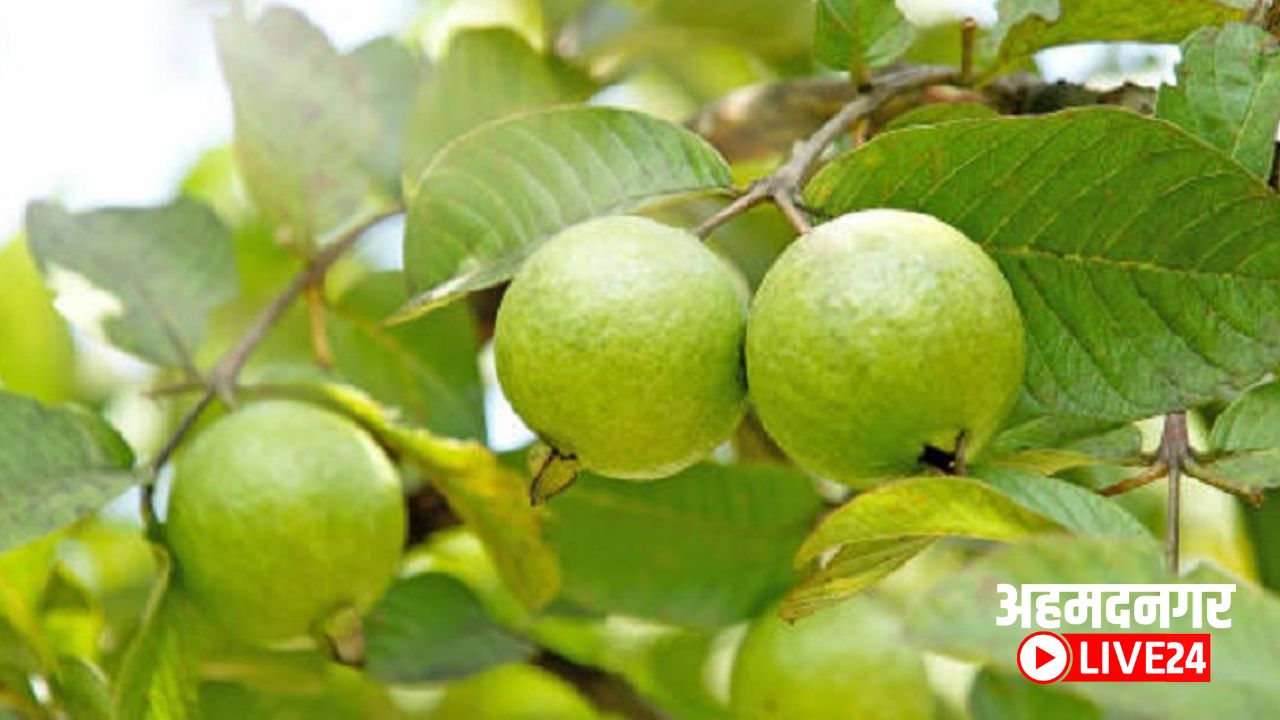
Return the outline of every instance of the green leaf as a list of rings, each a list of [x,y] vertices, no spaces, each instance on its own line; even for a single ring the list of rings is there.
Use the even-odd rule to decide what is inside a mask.
[[[985,667],[977,675],[970,688],[967,708],[973,720],[1024,720],[1030,718],[1046,720],[1102,720],[1104,716],[1100,710],[1088,701],[1065,693],[1053,686],[1033,683],[1018,675],[998,672]]]
[[[451,508],[478,536],[497,567],[502,579],[521,602],[531,609],[541,608],[554,598],[560,587],[560,563],[542,536],[543,514],[529,503],[527,485],[522,477],[502,464],[496,455],[480,443],[439,437],[425,430],[404,425],[360,390],[335,384],[293,387],[294,394],[333,405],[361,422],[381,441],[396,450],[408,461],[420,467],[427,478],[441,493]]]
[[[1191,32],[1203,26],[1243,19],[1248,0],[1221,2],[1214,0],[1168,0],[1158,3],[1141,0],[1109,0],[1103,3],[1092,0],[999,0],[997,4],[998,20],[985,37],[983,43],[984,55],[998,48],[991,74],[1021,65],[1040,49],[1075,43],[1113,41],[1178,42]]]
[[[535,653],[532,643],[511,634],[496,624],[486,613],[479,600],[459,581],[440,573],[426,573],[397,581],[370,611],[364,622],[368,671],[377,680],[389,683],[411,683],[440,681],[468,675],[496,665],[527,660]]]
[[[1259,507],[1246,506],[1242,508],[1245,532],[1253,551],[1254,561],[1259,582],[1265,587],[1274,592],[1280,592],[1280,554],[1273,550],[1280,545],[1280,502],[1276,501],[1274,495]]]
[[[936,587],[916,607],[909,620],[909,633],[928,650],[989,665],[1002,673],[1016,673],[1015,656],[1019,643],[1030,631],[1017,624],[1000,628],[993,620],[1000,614],[996,584],[1048,583],[1236,583],[1229,614],[1232,628],[1191,630],[1189,617],[1172,618],[1170,629],[1158,632],[1209,632],[1212,636],[1212,683],[1062,683],[1054,688],[1090,699],[1114,713],[1174,720],[1209,717],[1269,717],[1280,701],[1280,687],[1274,681],[1280,670],[1280,601],[1252,586],[1205,566],[1178,580],[1164,571],[1159,546],[1144,541],[1078,536],[1037,538],[993,552]],[[1105,623],[1097,632],[1121,632]]]
[[[210,311],[235,296],[238,285],[228,230],[208,207],[192,200],[178,199],[170,204],[152,208],[112,208],[72,214],[50,202],[35,202],[27,207],[26,223],[31,249],[49,287],[56,293],[55,305],[72,323],[120,348],[164,366],[189,366],[192,353],[201,339]]]
[[[71,718],[78,720],[112,720],[113,716],[108,678],[102,670],[85,658],[77,657],[61,657],[59,661],[58,671],[51,683],[51,689]]]
[[[1141,538],[1154,542],[1149,532],[1138,520],[1114,502],[1076,485],[1058,479],[1006,468],[991,467],[974,469],[980,480],[998,489],[1019,504],[1053,521],[1067,530],[1080,534]]]
[[[1194,33],[1182,43],[1182,59],[1177,68],[1177,85],[1162,85],[1157,96],[1156,116],[1176,124],[1229,154],[1263,180],[1270,176],[1277,125],[1280,121],[1280,51],[1275,38],[1259,26],[1231,23],[1221,28],[1205,27]]]
[[[891,0],[819,0],[816,17],[814,54],[818,60],[832,67],[850,70],[855,78],[862,78],[868,68],[883,66],[897,59],[911,44],[915,36],[915,30]]]
[[[116,717],[143,720],[182,720],[198,718],[198,675],[202,642],[194,609],[185,595],[173,582],[172,562],[167,552],[157,547],[156,552],[161,572],[152,590],[142,624],[126,652],[118,677],[113,700]]]
[[[450,140],[488,121],[556,104],[585,101],[597,88],[587,75],[556,56],[535,51],[522,36],[504,27],[461,32],[451,40],[444,58],[435,64],[413,96],[411,116],[405,141],[404,173],[406,187],[413,188],[429,162]]]
[[[1085,417],[1055,416],[1039,416],[1009,427],[998,436],[990,451],[991,456],[999,459],[1004,455],[1032,450],[1057,448],[1067,451],[1086,454],[1101,460],[1122,461],[1136,459],[1141,449],[1141,432],[1132,424]]]
[[[985,104],[978,102],[967,101],[951,103],[943,102],[922,105],[910,109],[895,117],[882,130],[888,131],[923,125],[934,125],[961,120],[994,118],[998,115],[997,111]]]
[[[384,176],[386,119],[379,112],[379,82],[371,78],[362,60],[339,54],[326,37],[297,10],[271,6],[254,23],[237,13],[214,22],[221,65],[231,92],[235,118],[235,149],[242,176],[260,211],[277,227],[277,238],[285,244],[306,248],[325,241],[329,234],[395,206],[396,194]]]
[[[30,254],[26,238],[20,235],[7,243],[0,242],[0,326],[0,348],[21,348],[21,352],[0,352],[0,386],[15,392],[35,397],[44,402],[57,402],[69,399],[73,391],[74,349],[66,324],[52,306],[53,295],[45,288],[40,274]]]
[[[365,390],[380,402],[401,409],[406,419],[442,435],[480,440],[485,437],[483,390],[477,362],[478,338],[474,320],[467,306],[459,304],[405,324],[389,327],[381,321],[404,302],[403,277],[398,273],[370,274],[346,292],[328,314],[328,333],[338,374]]]
[[[72,407],[47,408],[31,398],[0,392],[0,551],[44,534],[89,514],[136,482],[137,478],[127,471],[133,465],[133,455],[126,443],[105,421],[85,411]]]
[[[790,591],[779,607],[778,613],[783,619],[795,620],[840,603],[870,587],[928,548],[936,539],[929,537],[909,537],[875,540],[846,544],[823,566],[812,573]]]
[[[423,68],[418,58],[414,56],[404,44],[391,37],[380,37],[362,44],[349,54],[349,58],[360,66],[369,84],[367,97],[378,116],[380,127],[375,146],[370,153],[375,174],[385,187],[394,190],[400,186],[402,159],[406,150],[405,138],[409,127],[415,89],[422,80]]]
[[[918,477],[890,483],[860,494],[828,515],[805,540],[796,556],[797,566],[807,563],[831,548],[842,545],[872,543],[866,547],[878,552],[884,549],[883,541],[954,536],[1000,541],[1014,540],[1038,533],[1061,530],[1058,523],[1021,505],[1000,490],[980,481],[955,477]]]
[[[1280,362],[1280,243],[1280,198],[1235,162],[1169,124],[1113,109],[1091,108],[1036,117],[958,122],[885,134],[825,167],[805,189],[809,204],[828,216],[876,206],[925,211],[959,228],[993,255],[1010,283],[1024,316],[1029,342],[1023,413],[1084,416],[1119,422],[1139,419],[1233,395]]]
[[[400,320],[413,317],[474,290],[493,286],[511,277],[524,259],[558,230],[596,216],[631,211],[663,197],[727,187],[730,181],[728,165],[706,142],[687,130],[640,113],[615,109],[578,107],[552,110],[492,122],[462,136],[441,152],[423,174],[409,206],[404,247],[406,273],[418,294],[399,314]]]
[[[769,466],[726,466],[702,463],[668,479],[640,484],[583,473],[573,487],[549,503],[548,538],[560,557],[564,571],[563,598],[592,611],[634,615],[681,625],[717,627],[757,615],[780,596],[796,578],[789,560],[822,506],[807,477],[793,470]]]
[[[1230,404],[1216,420],[1209,437],[1211,456],[1206,466],[1211,472],[1238,485],[1253,488],[1280,486],[1280,383],[1273,382],[1258,387],[1242,395]]]

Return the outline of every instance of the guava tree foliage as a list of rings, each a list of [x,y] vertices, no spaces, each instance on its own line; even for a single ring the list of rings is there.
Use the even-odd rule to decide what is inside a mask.
[[[163,206],[72,210],[51,199],[30,203],[23,233],[0,251],[0,718],[377,717],[435,718],[1026,717],[1273,717],[1280,691],[1280,513],[1266,499],[1280,475],[1280,199],[1276,195],[1275,133],[1280,120],[1279,14],[1264,0],[1000,0],[995,24],[912,25],[890,0],[516,0],[497,3],[429,2],[405,31],[342,52],[297,10],[234,11],[212,28],[236,118],[233,143],[206,153]],[[670,225],[664,277],[705,278],[687,301],[742,323],[733,298],[753,292],[783,249],[814,226],[875,207],[924,213],[964,233],[1006,281],[1025,332],[1025,371],[1014,409],[980,449],[926,447],[913,469],[850,488],[819,480],[788,458],[751,409],[716,450],[674,476],[639,482],[607,477],[548,442],[501,452],[486,446],[487,349],[504,289],[537,251],[570,227]],[[1018,629],[995,627],[994,582],[1163,582],[1240,581],[1227,630],[1214,630],[1212,683],[1030,685],[1013,666]],[[1103,91],[1038,78],[1035,53],[1079,41],[1182,43],[1176,85]],[[536,382],[548,375],[591,400],[602,458],[620,434],[698,425],[676,409],[613,424],[608,368],[579,374],[569,352],[519,382],[559,423],[574,424]],[[920,366],[911,347],[895,347],[901,373],[882,402],[926,409],[971,387],[976,368]],[[525,291],[558,323],[580,326],[573,303],[542,287]],[[127,375],[89,366],[104,344],[131,355],[148,370]],[[782,338],[805,290],[793,281],[768,308]],[[870,458],[897,442],[866,417],[849,419]],[[925,673],[924,651],[972,663],[974,673]],[[741,379],[725,372],[723,426],[741,411]],[[675,326],[650,352],[709,331]],[[692,235],[729,264],[683,254]],[[946,328],[964,337],[963,301]],[[374,250],[390,237],[404,264]],[[631,237],[608,251],[644,254]],[[698,454],[717,439],[684,437]]]

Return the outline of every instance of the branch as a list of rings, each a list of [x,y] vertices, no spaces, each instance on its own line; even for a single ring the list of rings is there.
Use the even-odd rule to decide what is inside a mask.
[[[334,241],[324,247],[290,282],[255,319],[238,340],[217,362],[204,382],[201,395],[179,422],[174,431],[149,464],[152,474],[159,471],[170,458],[215,397],[219,397],[229,405],[234,404],[234,391],[236,380],[248,359],[297,298],[311,285],[317,282],[332,265],[347,252],[370,227],[399,212],[398,208],[368,218],[342,231]],[[152,502],[153,485],[149,483],[142,486],[141,511],[149,526],[154,520],[154,510]]]
[[[1160,445],[1157,454],[1168,469],[1168,489],[1166,528],[1166,557],[1169,569],[1174,575],[1178,574],[1180,535],[1180,484],[1182,469],[1190,455],[1190,449],[1185,410],[1166,414]]]
[[[634,720],[667,720],[668,716],[655,708],[638,694],[636,690],[621,677],[599,669],[579,664],[557,653],[544,649],[532,662],[569,682],[599,710]]]
[[[827,148],[861,119],[874,112],[891,99],[904,92],[951,79],[956,73],[951,67],[922,66],[906,68],[881,75],[874,89],[856,96],[805,140],[796,145],[788,159],[771,174],[755,182],[733,202],[701,223],[693,233],[703,239],[730,219],[767,200],[774,201],[799,233],[807,232],[810,228],[797,200],[800,187]]]

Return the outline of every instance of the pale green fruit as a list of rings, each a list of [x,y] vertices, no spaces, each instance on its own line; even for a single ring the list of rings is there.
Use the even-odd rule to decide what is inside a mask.
[[[912,720],[933,718],[933,702],[921,653],[906,642],[898,618],[871,596],[860,596],[791,623],[784,622],[772,611],[752,622],[734,662],[730,691],[732,715],[737,720]]]
[[[1024,333],[1019,311],[1009,287],[993,260],[959,231],[928,215],[894,210],[871,210],[843,216],[816,228],[789,247],[767,275],[753,302],[745,354],[753,403],[767,431],[795,461],[819,475],[856,485],[917,472],[926,446],[953,453],[963,432],[966,456],[972,458],[991,439],[1017,398],[1024,370]]]
[[[167,538],[176,558],[181,580],[199,605],[231,634],[251,643],[269,644],[303,635],[340,609],[366,609],[380,596],[397,571],[406,531],[405,510],[397,471],[370,436],[348,419],[302,402],[271,401],[254,404],[216,421],[196,438],[177,463],[168,513]]]
[[[494,335],[497,372],[506,396],[525,423],[561,453],[576,456],[583,466],[602,474],[624,479],[648,479],[669,476],[703,458],[729,435],[740,418],[745,390],[740,364],[747,310],[740,285],[728,267],[689,233],[644,218],[617,216],[588,221],[563,231],[534,254],[516,276],[501,304]]]
[[[448,685],[442,702],[427,716],[431,720],[595,720],[599,717],[590,704],[567,682],[544,670],[528,665],[512,664],[495,668]]]

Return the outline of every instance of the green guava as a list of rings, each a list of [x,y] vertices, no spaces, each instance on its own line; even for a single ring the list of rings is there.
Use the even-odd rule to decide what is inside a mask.
[[[405,509],[397,470],[370,436],[350,420],[308,404],[288,400],[255,403],[209,425],[178,458],[168,511],[167,538],[176,559],[180,578],[197,604],[232,635],[250,643],[267,645],[304,635],[339,610],[366,609],[381,595],[396,573],[406,533]]]
[[[734,720],[911,720],[932,718],[934,707],[921,653],[907,644],[898,618],[872,596],[859,596],[789,624],[771,611],[753,621],[741,645],[732,669],[730,698]]]
[[[973,458],[997,431],[1018,396],[1024,369],[1024,329],[1012,292],[993,259],[958,230],[928,215],[881,209],[848,214],[816,228],[789,247],[767,274],[752,304],[746,347],[748,381],[755,409],[768,433],[793,460],[818,475],[862,487],[879,479],[919,472],[922,457],[955,455],[962,434],[965,457]]]
[[[525,423],[562,454],[576,456],[583,467],[611,477],[642,480],[669,476],[703,458],[731,433],[742,413],[745,389],[741,357],[747,307],[739,280],[724,262],[687,232],[638,217],[614,216],[588,221],[565,230],[541,247],[517,274],[501,304],[494,333],[497,374],[507,398]]]
[[[594,720],[599,717],[593,708],[570,684],[549,672],[531,665],[511,664],[498,667],[447,685],[442,701],[427,717],[434,720]]]

